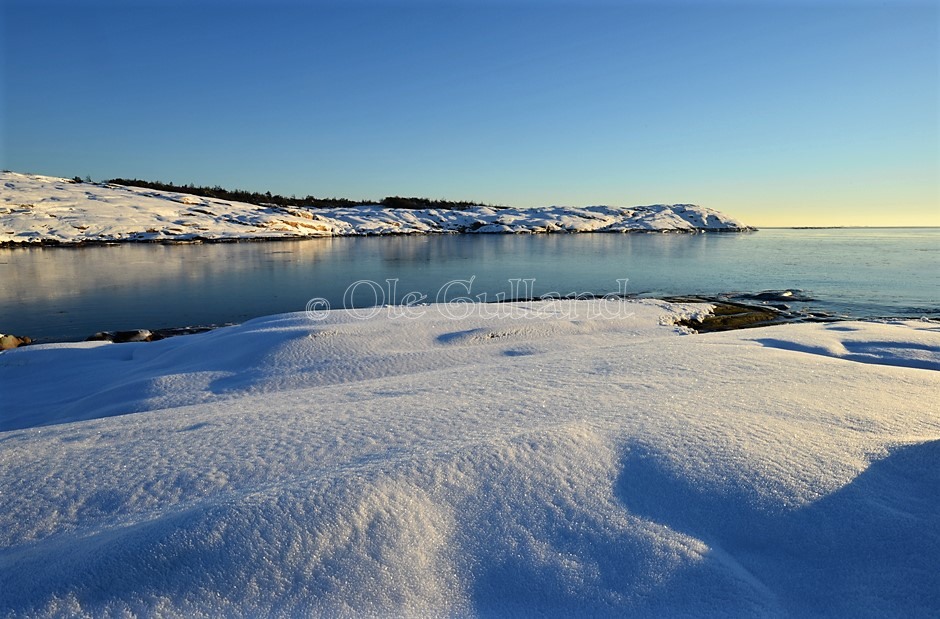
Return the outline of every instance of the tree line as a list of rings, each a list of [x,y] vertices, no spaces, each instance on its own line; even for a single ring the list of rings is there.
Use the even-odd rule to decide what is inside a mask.
[[[271,204],[290,207],[325,208],[352,207],[361,205],[382,206],[388,208],[413,209],[436,209],[459,210],[479,205],[481,203],[468,201],[434,200],[425,198],[392,196],[377,202],[368,200],[356,201],[344,198],[320,198],[310,195],[303,197],[292,196],[288,197],[277,194],[246,191],[238,189],[230,190],[217,185],[210,187],[191,184],[181,185],[159,181],[148,181],[137,179],[116,178],[104,181],[109,184],[138,187],[162,191],[185,193],[203,197],[261,205]],[[82,182],[81,178],[75,176],[74,181]]]

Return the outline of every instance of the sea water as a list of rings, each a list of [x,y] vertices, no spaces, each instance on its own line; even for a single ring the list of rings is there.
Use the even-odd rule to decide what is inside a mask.
[[[771,305],[798,313],[845,318],[940,317],[940,228],[898,229],[841,228],[837,229],[766,229],[750,233],[644,234],[454,235],[332,238],[286,241],[183,245],[129,244],[75,248],[20,248],[0,250],[0,332],[29,336],[40,341],[80,340],[97,331],[229,324],[262,315],[304,310],[312,299],[332,308],[422,303],[460,299],[487,302],[532,297],[618,294],[659,297],[693,295]]]

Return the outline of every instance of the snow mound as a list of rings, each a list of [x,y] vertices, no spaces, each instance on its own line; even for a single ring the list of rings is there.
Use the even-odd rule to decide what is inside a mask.
[[[883,329],[886,337],[880,340],[871,338],[870,329],[843,323],[829,323],[806,328],[800,334],[790,334],[787,329],[768,330],[753,340],[766,346],[795,351],[833,357],[857,362],[940,370],[940,349],[936,342],[936,333],[940,332],[940,326],[935,323],[887,323],[895,328]],[[786,338],[775,338],[776,333],[787,334]]]
[[[262,239],[335,236],[444,233],[448,232],[496,233],[672,231],[734,231],[747,229],[743,224],[712,209],[691,205],[661,205],[625,208],[600,206],[583,208],[557,207],[524,209],[476,207],[465,210],[427,209],[391,209],[374,206],[306,209],[268,205],[264,206],[126,186],[78,183],[66,179],[2,171],[0,181],[0,244],[115,242],[178,242],[204,240]]]
[[[404,315],[389,307],[368,318],[345,311],[274,316],[207,333],[149,343],[43,345],[0,352],[0,387],[5,395],[0,443],[0,616],[178,615],[475,616],[932,616],[940,610],[940,424],[935,405],[940,373],[922,367],[924,348],[940,349],[940,333],[933,323],[804,325],[686,336],[672,323],[705,307],[645,301],[587,300],[500,304],[498,309],[429,305]],[[892,365],[852,359],[867,343]],[[850,355],[806,354],[803,349],[842,351]]]

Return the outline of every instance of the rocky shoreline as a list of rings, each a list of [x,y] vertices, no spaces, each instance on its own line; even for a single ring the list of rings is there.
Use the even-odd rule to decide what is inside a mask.
[[[716,332],[767,326],[792,322],[796,321],[778,311],[765,307],[723,301],[721,302],[711,302],[713,306],[713,311],[699,319],[680,319],[676,324],[686,327],[700,333]]]
[[[810,322],[834,322],[848,319],[821,313],[809,314],[791,312],[783,307],[763,304],[749,304],[720,298],[704,296],[668,296],[661,299],[673,303],[707,303],[713,306],[712,311],[705,315],[680,320],[675,323],[698,333],[706,333],[768,326],[787,323]],[[226,325],[207,325],[201,326],[122,330],[95,332],[83,341],[105,341],[113,343],[150,342],[173,337],[207,332]],[[52,343],[48,342],[36,342],[29,337],[0,334],[0,351],[36,343]],[[539,299],[507,299],[499,303],[531,301]],[[579,299],[599,298],[594,295],[587,294],[575,297]],[[623,298],[638,299],[639,297],[628,296]]]
[[[363,233],[337,233],[328,237],[304,235],[288,236],[255,236],[215,238],[198,236],[183,238],[137,238],[133,237],[114,239],[83,239],[70,241],[44,238],[15,241],[0,241],[0,249],[33,248],[58,248],[79,249],[89,247],[102,247],[129,244],[172,245],[188,245],[296,241],[327,238],[412,236],[421,235],[498,234],[681,234],[724,234],[757,232],[758,228],[750,227],[709,229],[676,229],[654,230],[637,229],[580,231],[560,229],[528,230],[518,230],[506,229],[481,231],[477,229],[436,230],[416,232],[412,231],[367,232]]]
[[[669,296],[664,299],[673,302],[688,302],[709,303],[714,309],[700,320],[683,319],[679,324],[700,333],[716,332],[791,323],[816,322],[832,322],[852,319],[847,316],[837,316],[827,312],[804,309],[794,309],[793,305],[811,302],[816,300],[799,290],[767,290],[755,293],[741,293],[709,296],[705,295]]]
[[[530,231],[500,230],[481,232],[473,230],[437,230],[425,232],[397,232],[334,234],[328,237],[303,235],[299,236],[257,236],[214,238],[210,237],[172,238],[151,239],[145,238],[106,239],[85,239],[74,241],[65,241],[58,239],[45,239],[14,241],[0,241],[0,249],[23,249],[35,247],[54,247],[66,249],[81,249],[87,247],[111,247],[117,245],[141,244],[146,245],[188,245],[234,243],[271,243],[281,241],[305,241],[313,239],[373,236],[401,236],[467,234],[725,234],[757,232],[757,228],[747,226],[742,228],[725,228],[718,230],[592,230],[584,232],[568,230],[548,230]]]

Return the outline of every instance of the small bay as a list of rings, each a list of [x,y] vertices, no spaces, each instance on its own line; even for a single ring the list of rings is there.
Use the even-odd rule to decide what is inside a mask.
[[[940,317],[940,228],[840,228],[836,229],[766,229],[751,233],[667,234],[442,235],[378,237],[342,237],[289,241],[182,245],[130,244],[76,248],[45,247],[0,249],[0,278],[4,289],[0,304],[0,331],[29,336],[38,341],[80,340],[97,331],[229,324],[268,314],[303,310],[311,299],[320,298],[333,309],[467,298],[482,302],[533,296],[624,293],[652,297],[690,295],[772,302],[795,310],[849,318]],[[767,291],[792,291],[792,295],[761,294]]]

